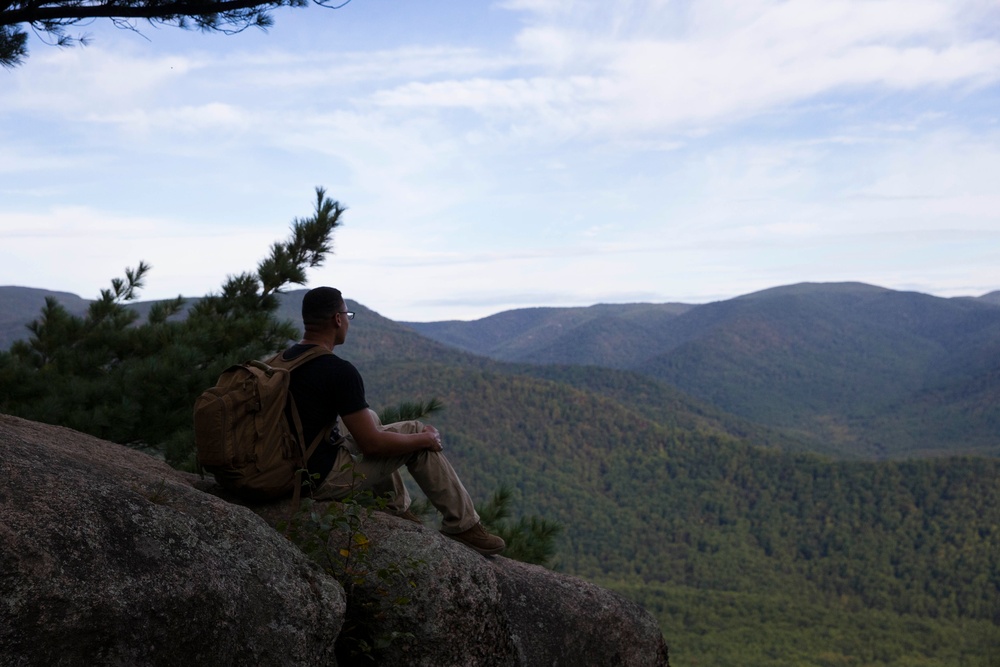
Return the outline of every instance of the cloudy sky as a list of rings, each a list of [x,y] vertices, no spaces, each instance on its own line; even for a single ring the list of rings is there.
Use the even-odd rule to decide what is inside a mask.
[[[858,281],[943,296],[980,295],[1000,288],[1000,4],[992,0],[353,0],[341,9],[277,10],[273,29],[223,36],[141,25],[136,33],[99,22],[75,30],[92,38],[87,48],[58,49],[32,36],[25,65],[0,72],[0,283],[69,291],[89,298],[140,259],[153,266],[142,299],[203,295],[219,288],[227,275],[252,270],[296,218],[310,215],[317,185],[348,208],[326,265],[309,273],[310,286],[328,284],[395,320],[473,319],[511,308],[639,301],[704,303],[792,282]]]

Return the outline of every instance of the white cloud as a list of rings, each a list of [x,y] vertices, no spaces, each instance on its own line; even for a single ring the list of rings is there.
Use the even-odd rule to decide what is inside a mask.
[[[22,110],[44,114],[49,117],[63,117],[77,120],[96,111],[131,106],[149,101],[157,92],[176,86],[196,68],[191,59],[184,56],[169,55],[138,58],[132,54],[127,55],[97,46],[62,49],[38,49],[32,53],[30,61],[13,72],[5,73],[12,81],[7,95],[0,96],[0,111]]]
[[[252,270],[280,235],[234,228],[209,227],[165,218],[117,216],[87,207],[55,207],[46,212],[27,214],[0,211],[0,263],[3,283],[70,291],[87,298],[95,297],[116,276],[122,275],[126,266],[136,267],[141,260],[152,266],[142,297],[147,298],[165,298],[179,294],[200,295],[219,288],[228,275]]]
[[[216,102],[195,106],[184,106],[164,108],[134,108],[118,112],[92,114],[87,119],[97,123],[113,125],[130,135],[148,135],[152,133],[159,133],[169,137],[164,143],[176,142],[179,137],[189,136],[200,137],[206,134],[211,134],[227,136],[234,134],[247,135],[262,124],[258,118],[247,110],[228,104]]]
[[[392,49],[378,39],[387,17],[371,13],[372,48],[300,48],[296,39],[236,47],[219,36],[172,50],[103,36],[91,47],[66,51],[37,49],[0,94],[0,111],[7,126],[24,130],[0,138],[1,234],[17,229],[26,233],[3,236],[3,274],[38,278],[37,286],[77,289],[91,295],[126,264],[145,259],[155,266],[149,285],[175,284],[165,294],[214,290],[228,273],[251,269],[317,185],[350,207],[328,267],[317,273],[388,316],[425,320],[471,313],[551,297],[574,303],[623,299],[702,300],[800,280],[860,280],[893,285],[1000,287],[990,246],[1000,225],[993,175],[1000,171],[1000,145],[995,101],[1000,62],[1000,12],[994,2],[917,0],[749,0],[647,1],[511,0],[495,6],[518,17],[506,35],[460,42],[423,34]],[[78,252],[84,239],[101,239],[87,255]]]
[[[75,158],[54,152],[44,154],[11,145],[0,156],[0,174],[22,174],[26,172],[43,172],[49,174],[62,170],[74,168],[84,168],[88,163],[85,159]],[[10,183],[0,186],[0,192],[6,191]],[[31,189],[39,190],[37,186]]]

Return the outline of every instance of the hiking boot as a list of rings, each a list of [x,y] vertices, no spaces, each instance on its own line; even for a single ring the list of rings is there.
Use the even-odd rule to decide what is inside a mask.
[[[498,554],[503,551],[506,545],[503,539],[486,531],[480,522],[466,531],[455,534],[443,533],[447,536],[460,542],[481,554],[487,556]]]

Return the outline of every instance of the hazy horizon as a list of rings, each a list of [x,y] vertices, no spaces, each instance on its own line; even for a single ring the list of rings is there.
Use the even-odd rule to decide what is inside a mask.
[[[395,318],[385,313],[375,304],[367,303],[345,293],[345,298],[360,304],[384,317],[397,322],[416,322],[423,323],[441,321],[472,321],[482,319],[508,311],[533,308],[559,308],[590,307],[599,305],[666,304],[701,305],[740,297],[759,292],[788,287],[799,284],[829,285],[838,284],[862,284],[877,288],[893,289],[859,281],[843,281],[835,283],[814,283],[804,282],[770,286],[762,289],[704,301],[683,301],[679,300],[659,301],[642,301],[598,302],[568,306],[549,304],[539,304],[498,310],[475,317],[462,318],[458,317],[436,320]],[[54,289],[23,285],[0,285],[0,289],[15,288],[61,293],[77,297],[85,301],[95,300],[99,295],[86,296],[66,289]],[[152,302],[181,296],[186,299],[196,299],[207,295],[178,294],[166,297],[148,298],[141,289],[138,296],[132,303]],[[1000,292],[1000,290],[992,290],[979,294],[963,294],[948,296],[942,296],[916,290],[893,290],[915,292],[941,298],[971,298],[976,299]],[[293,286],[282,291],[286,292],[306,291],[318,285],[309,285],[305,286]]]

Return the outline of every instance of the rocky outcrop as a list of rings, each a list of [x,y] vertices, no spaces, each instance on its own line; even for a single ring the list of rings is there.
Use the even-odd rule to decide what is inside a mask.
[[[341,586],[253,513],[192,488],[183,476],[148,455],[75,432],[0,415],[0,665],[252,665],[333,664],[333,645],[341,627],[346,603]]]
[[[376,582],[384,599],[410,598],[410,603],[384,605],[376,622],[380,636],[395,636],[378,654],[378,665],[462,666],[667,665],[667,650],[654,619],[640,607],[609,591],[568,576],[500,557],[487,559],[426,527],[377,513],[366,519],[364,531],[371,544],[367,557],[372,571],[415,560],[420,563],[400,577],[361,582],[349,600],[338,583],[271,527],[290,515],[290,501],[249,509],[214,496],[210,483],[177,471],[144,454],[69,430],[0,416],[0,665],[82,664],[125,665],[336,665],[335,644],[352,601],[375,595]],[[343,535],[333,535],[330,548],[336,549]]]

